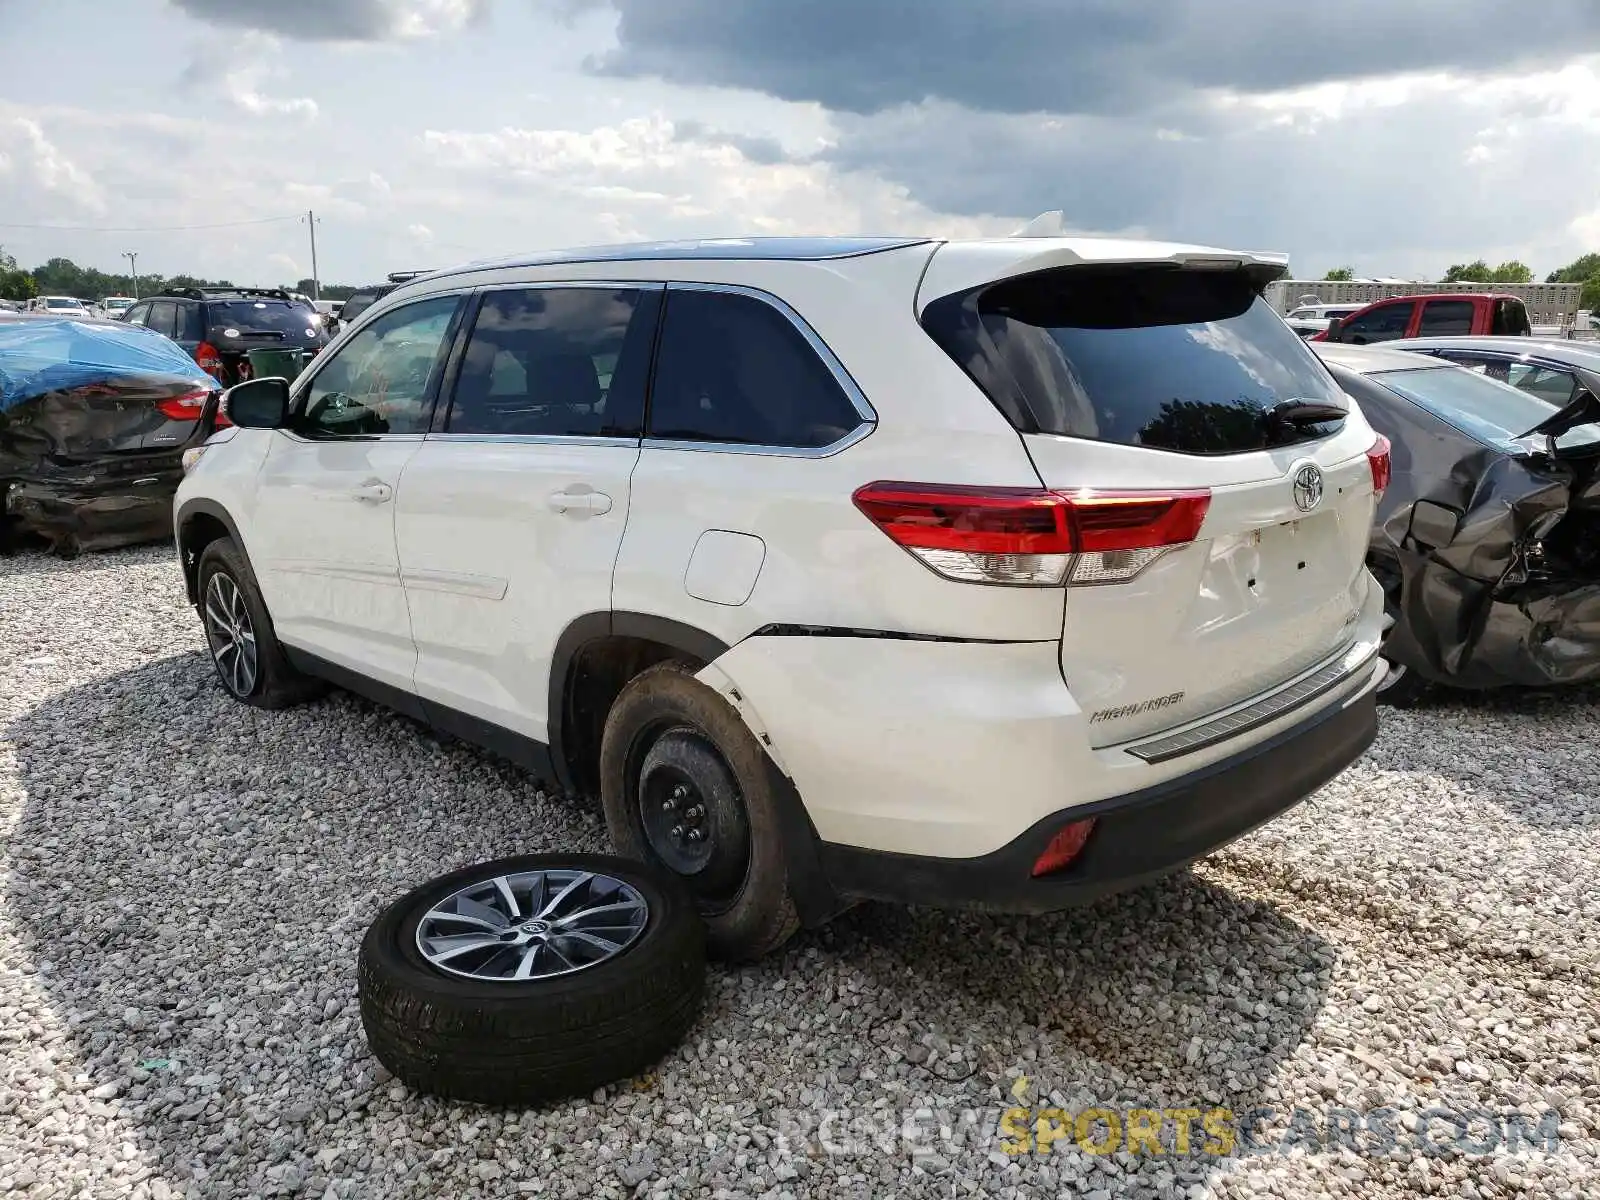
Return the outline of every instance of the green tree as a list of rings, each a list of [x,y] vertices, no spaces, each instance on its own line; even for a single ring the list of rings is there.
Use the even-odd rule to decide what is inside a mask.
[[[1353,268],[1346,266],[1329,270],[1324,277],[1324,281],[1352,281],[1354,278]]]
[[[37,284],[32,276],[18,267],[14,258],[0,247],[0,299],[15,300],[27,300],[38,294]]]
[[[1590,253],[1582,256],[1566,266],[1547,275],[1546,283],[1584,283],[1600,274],[1600,253]]]
[[[1469,263],[1452,265],[1439,282],[1445,283],[1484,282],[1488,280],[1493,271],[1482,258]]]
[[[1527,284],[1533,282],[1533,273],[1527,265],[1517,260],[1509,260],[1494,268],[1490,275],[1490,282],[1505,284]]]

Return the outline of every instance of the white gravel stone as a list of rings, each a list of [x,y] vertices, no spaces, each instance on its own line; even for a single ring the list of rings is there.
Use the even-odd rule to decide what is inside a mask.
[[[599,819],[537,795],[522,773],[347,695],[278,714],[233,705],[214,684],[171,552],[162,547],[59,561],[27,555],[0,564],[0,1191],[34,1197],[261,1197],[975,1196],[1245,1197],[1590,1196],[1600,1193],[1600,903],[1600,692],[1524,694],[1389,713],[1371,755],[1304,805],[1182,876],[1077,912],[1026,920],[864,906],[755,967],[712,971],[705,1019],[651,1075],[545,1111],[495,1112],[418,1096],[369,1058],[353,999],[354,950],[376,908],[429,875],[514,850],[603,848]],[[1292,1154],[1207,1154],[1197,1118],[1189,1154],[1162,1153],[1088,1154],[1072,1129],[1048,1155],[1009,1153],[1000,1111],[1016,1102],[1038,1110],[1259,1109],[1263,1137],[1322,1130]],[[1423,1154],[1418,1138],[1449,1132],[1438,1111],[1509,1114],[1559,1130],[1556,1151]],[[1361,1151],[1326,1135],[1377,1109],[1406,1140],[1389,1153]]]

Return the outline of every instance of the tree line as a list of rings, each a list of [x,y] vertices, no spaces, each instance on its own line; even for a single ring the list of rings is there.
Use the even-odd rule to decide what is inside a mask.
[[[0,247],[0,299],[26,300],[38,295],[67,295],[89,300],[116,295],[135,296],[135,281],[131,274],[108,273],[92,267],[83,267],[66,258],[58,257],[28,271],[19,267],[14,257]],[[175,288],[235,287],[235,281],[224,279],[206,279],[185,274],[169,276],[140,272],[137,283],[137,294],[144,296]],[[317,293],[323,299],[344,300],[359,290],[359,286],[322,283]],[[291,283],[267,284],[307,295],[313,295],[313,279],[305,278]],[[246,286],[264,286],[255,281]]]
[[[1534,282],[1534,272],[1525,264],[1514,259],[1492,267],[1482,257],[1474,262],[1451,265],[1438,283],[1526,284]],[[1577,283],[1583,285],[1579,307],[1594,310],[1600,309],[1600,253],[1590,253],[1547,275],[1545,283]],[[1352,281],[1355,277],[1352,267],[1341,267],[1329,271],[1324,277],[1324,281]]]

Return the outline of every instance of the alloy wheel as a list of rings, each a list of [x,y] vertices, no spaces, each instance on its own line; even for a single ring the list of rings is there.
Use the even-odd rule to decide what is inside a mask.
[[[224,572],[218,571],[211,576],[205,593],[204,618],[207,636],[219,676],[227,688],[237,697],[248,697],[255,688],[258,672],[258,648],[252,621],[243,596],[234,580]]]
[[[589,871],[552,869],[491,876],[461,888],[432,906],[417,924],[416,945],[425,960],[436,969],[449,974],[493,982],[526,982],[570,974],[612,959],[636,940],[648,922],[649,906],[642,894],[630,884],[610,876]]]

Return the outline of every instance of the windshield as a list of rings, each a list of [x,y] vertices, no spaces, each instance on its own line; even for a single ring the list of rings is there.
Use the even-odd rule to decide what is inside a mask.
[[[316,336],[317,330],[315,315],[312,311],[300,305],[268,300],[264,301],[237,301],[213,302],[210,307],[209,319],[212,327],[227,336],[226,329],[233,328],[241,333],[258,332],[277,332],[291,335]]]
[[[81,302],[75,299],[52,297],[45,300],[46,308],[54,310],[80,310],[84,307]]]
[[[1514,453],[1524,453],[1530,448],[1518,438],[1556,413],[1561,406],[1480,374],[1453,366],[1377,372],[1368,377],[1409,400],[1458,429],[1491,446]],[[1559,437],[1559,447],[1576,447],[1600,442],[1600,426],[1591,424],[1578,427]]]
[[[133,302],[131,299],[110,299],[103,302],[104,307],[113,311],[120,311],[125,310],[131,306]]]

